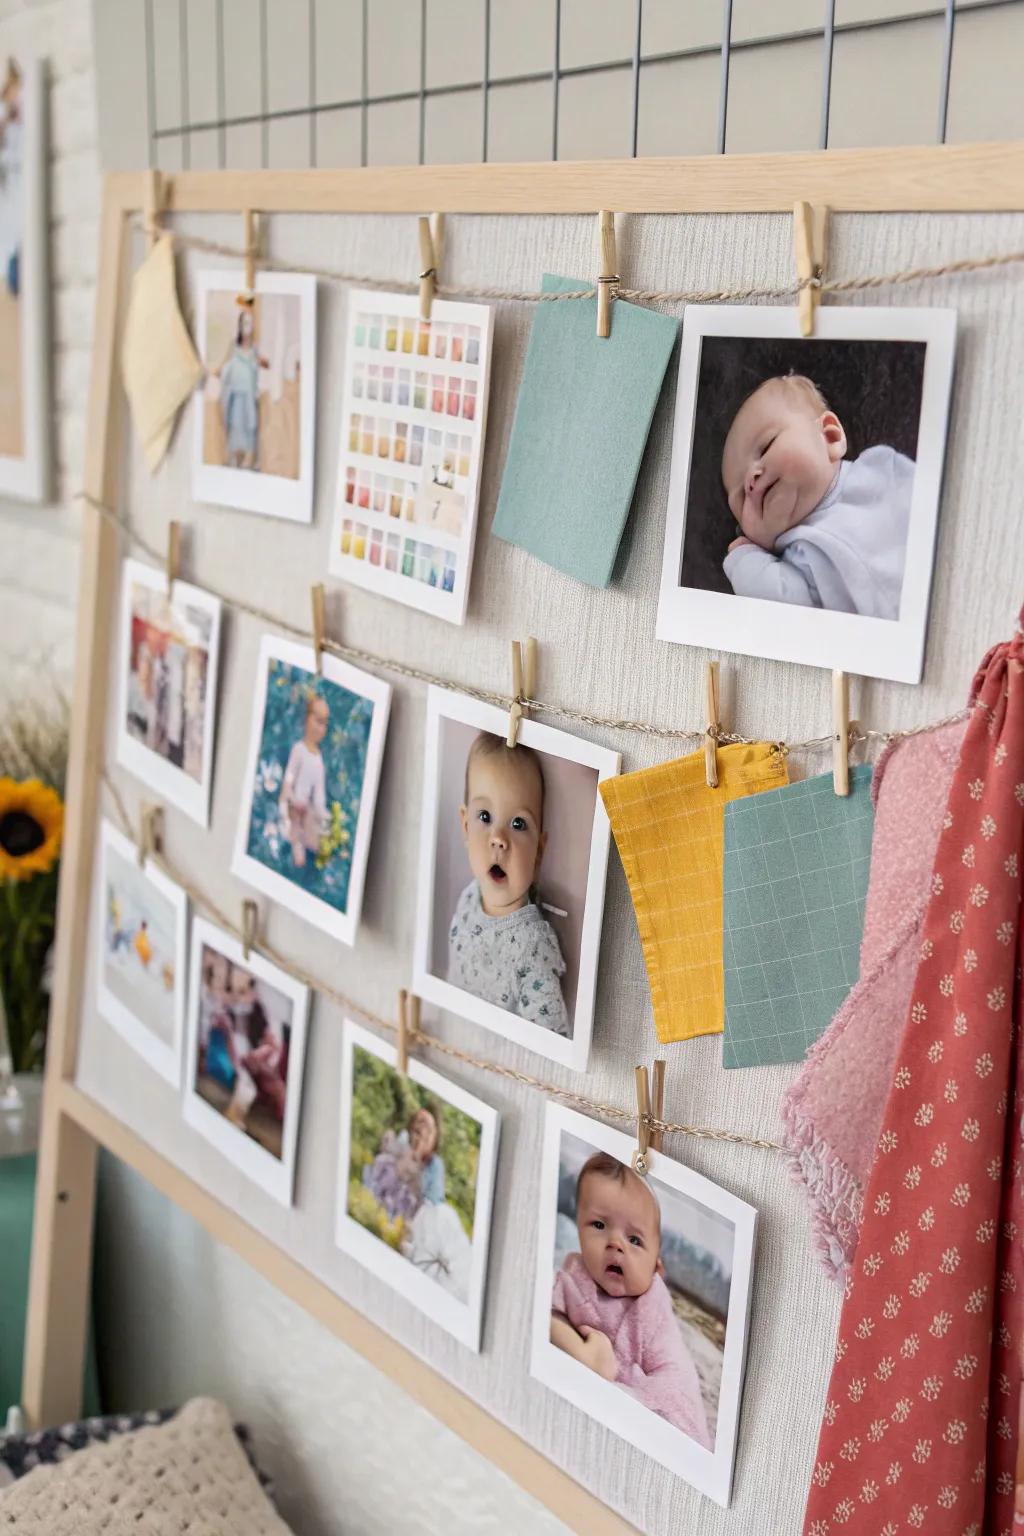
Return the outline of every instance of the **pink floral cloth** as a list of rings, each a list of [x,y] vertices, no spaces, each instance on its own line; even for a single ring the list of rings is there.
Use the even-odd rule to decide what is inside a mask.
[[[647,1292],[637,1297],[612,1297],[603,1292],[586,1269],[580,1253],[570,1253],[555,1277],[551,1309],[564,1315],[574,1328],[589,1327],[601,1330],[611,1341],[619,1371],[617,1383],[644,1405],[707,1448],[712,1449],[697,1369],[681,1335],[667,1286],[658,1273]]]
[[[831,1277],[842,1282],[856,1246],[864,1193],[916,973],[933,861],[966,724],[962,721],[890,745],[878,760],[872,780],[875,821],[858,981],[808,1056],[781,1103],[786,1145],[793,1176],[804,1185],[811,1210],[812,1238],[820,1261]]]
[[[932,1536],[1001,1536],[1012,1531],[1024,1286],[1021,1110],[1024,1105],[1018,1042],[1021,1007],[1021,869],[1024,858],[1024,638],[1019,634],[987,655],[972,688],[972,710],[940,837],[910,1005],[867,1188],[855,1263],[850,1273],[804,1525],[805,1536],[897,1536],[920,1530]]]

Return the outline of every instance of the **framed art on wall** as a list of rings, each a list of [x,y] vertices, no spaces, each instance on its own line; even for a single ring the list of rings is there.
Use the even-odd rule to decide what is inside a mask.
[[[819,308],[813,337],[801,337],[796,308],[692,305],[685,314],[676,399],[671,478],[657,628],[661,639],[915,683],[921,680],[953,369],[957,315],[946,309]]]
[[[193,493],[195,499],[299,522],[311,522],[313,507],[316,377],[316,280],[312,275],[258,272],[253,296],[243,292],[244,274],[227,271],[199,272],[197,280],[197,346],[207,371],[196,393],[193,433]]]
[[[490,306],[433,300],[431,321],[420,320],[417,296],[354,290],[349,293],[338,488],[329,565],[331,574],[458,624],[465,619],[474,546],[490,372],[493,311]]]
[[[219,600],[185,582],[175,581],[169,592],[165,574],[136,560],[125,560],[122,569],[121,618],[117,759],[143,782],[203,826],[209,825],[218,672],[221,606]]]
[[[619,772],[620,754],[532,720],[521,720],[517,747],[506,747],[508,715],[494,706],[451,691],[429,689],[414,968],[415,987],[419,995],[575,1070],[585,1070],[590,1049],[610,832],[597,784]]]
[[[47,498],[50,456],[47,441],[48,383],[48,271],[46,175],[45,79],[42,60],[12,54],[0,63],[3,78],[0,87],[0,494],[38,503]]]
[[[498,1112],[413,1057],[405,1074],[398,1072],[396,1049],[346,1018],[342,1038],[341,1112],[336,1227],[336,1243],[472,1350],[479,1351],[499,1129]]]
[[[353,945],[357,933],[392,689],[388,683],[333,656],[322,656],[319,674],[312,649],[265,635],[261,642],[244,793],[232,867],[239,877],[338,940]]]

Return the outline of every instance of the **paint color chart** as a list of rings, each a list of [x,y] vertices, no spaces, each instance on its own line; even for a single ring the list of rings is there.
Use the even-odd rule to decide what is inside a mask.
[[[329,570],[337,576],[459,624],[465,619],[474,542],[490,366],[493,311],[490,307],[434,300],[430,322],[419,320],[418,296],[355,291],[350,292],[338,496]]]

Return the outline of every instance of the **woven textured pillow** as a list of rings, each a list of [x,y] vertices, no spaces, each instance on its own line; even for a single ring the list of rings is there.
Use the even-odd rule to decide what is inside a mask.
[[[289,1529],[274,1511],[263,1492],[236,1437],[226,1406],[209,1399],[194,1399],[166,1424],[124,1435],[109,1443],[83,1450],[54,1465],[38,1467],[0,1494],[0,1532],[20,1536],[172,1536],[290,1536]]]

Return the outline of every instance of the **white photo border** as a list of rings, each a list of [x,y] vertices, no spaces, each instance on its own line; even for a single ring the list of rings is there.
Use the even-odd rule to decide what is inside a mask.
[[[355,1048],[363,1048],[397,1072],[397,1050],[347,1017],[343,1020],[340,1095],[340,1136],[338,1152],[335,1243],[338,1249],[348,1254],[475,1353],[480,1351],[500,1125],[499,1112],[413,1057],[408,1060],[408,1076],[427,1091],[477,1121],[482,1128],[475,1197],[470,1296],[468,1303],[462,1303],[351,1217],[347,1209],[348,1174],[350,1157]]]
[[[134,583],[157,593],[167,593],[166,574],[128,557],[121,565],[121,631],[119,641],[118,713],[116,760],[143,783],[205,828],[209,826],[213,769],[220,645],[221,601],[203,590],[181,580],[174,582],[170,596],[172,606],[190,604],[204,610],[211,618],[211,626],[203,730],[203,760],[201,780],[196,784],[186,773],[131,736],[127,727],[128,689],[131,652],[131,591]]]
[[[304,523],[313,522],[314,460],[316,401],[317,280],[313,275],[259,271],[256,275],[255,296],[290,295],[300,298],[300,367],[299,474],[298,479],[207,463],[203,460],[205,373],[194,393],[192,495],[196,501]],[[200,271],[196,276],[197,336],[199,352],[205,368],[206,324],[209,295],[214,292],[241,293],[245,288],[244,272],[218,269]]]
[[[207,1139],[224,1157],[275,1200],[289,1208],[293,1203],[296,1154],[302,1098],[302,1085],[309,1010],[309,988],[253,951],[247,959],[238,940],[202,917],[193,916],[190,949],[184,1114],[185,1122]],[[196,1089],[199,1017],[202,988],[201,966],[203,949],[206,945],[288,997],[294,1006],[291,1019],[282,1148],[280,1160],[204,1100]]]
[[[21,374],[20,385],[23,431],[23,454],[0,456],[0,494],[38,504],[46,501],[50,491],[52,457],[47,436],[49,416],[49,232],[47,216],[47,183],[48,151],[46,121],[46,74],[42,58],[12,50],[24,81],[23,230],[19,268],[21,344]]]
[[[328,654],[321,657],[322,676],[328,681],[370,701],[373,707],[358,817],[354,839],[346,910],[341,913],[246,852],[252,812],[252,796],[263,731],[269,662],[273,659],[305,670],[315,683],[317,672],[314,649],[264,633],[261,639],[242,800],[231,870],[248,885],[276,901],[328,935],[351,947],[356,942],[393,688],[387,681]]]
[[[167,877],[151,859],[146,859],[139,873],[175,911],[175,964],[174,1037],[171,1047],[160,1041],[138,1016],[105,985],[104,913],[111,851],[129,865],[137,864],[138,855],[134,844],[106,819],[100,822],[99,899],[95,909],[98,915],[97,970],[97,1008],[99,1013],[154,1070],[177,1090],[182,1088],[182,1063],[185,1038],[187,989],[188,923],[189,904],[186,892]]]
[[[579,974],[571,1040],[475,996],[434,974],[431,969],[438,812],[441,721],[448,719],[506,738],[508,726],[508,712],[460,693],[432,686],[428,691],[425,742],[425,763],[414,959],[414,986],[420,997],[575,1071],[586,1071],[591,1044],[610,841],[610,825],[600,793],[596,794],[579,962]],[[596,770],[599,783],[620,773],[621,757],[617,752],[532,720],[524,719],[519,724],[519,742],[537,751],[572,761]]]
[[[341,552],[341,537],[344,520],[359,521],[359,507],[348,509],[344,499],[347,458],[344,446],[347,424],[357,402],[350,391],[355,329],[360,303],[371,304],[375,312],[400,318],[419,317],[418,296],[352,289],[347,296],[347,313],[343,404],[339,437],[340,447],[328,571],[333,576],[455,624],[465,623],[476,540],[490,383],[494,317],[493,306],[434,299],[431,317],[438,322],[479,326],[481,333],[481,360],[471,376],[478,378],[474,463],[467,501],[466,524],[459,545],[455,585],[450,592]],[[430,530],[404,520],[396,524],[396,532],[419,543],[437,542]],[[397,367],[407,357],[409,368],[443,361],[405,353],[395,355]],[[443,362],[444,369],[464,373],[469,365]],[[376,415],[381,402],[371,402]],[[463,436],[467,424],[459,417]],[[358,402],[365,410],[367,401]]]
[[[674,420],[671,475],[656,636],[663,640],[916,684],[922,679],[955,352],[957,316],[953,309],[820,306],[816,315],[815,338],[800,339],[798,310],[787,306],[689,306],[684,316]],[[890,620],[772,602],[680,585],[691,458],[695,429],[700,358],[704,337],[792,338],[811,349],[816,339],[915,341],[926,343],[919,435],[899,618]]]
[[[532,1321],[530,1374],[586,1414],[724,1507],[730,1499],[747,1346],[757,1209],[693,1170],[659,1152],[650,1153],[650,1176],[719,1214],[734,1224],[735,1238],[715,1448],[710,1451],[549,1342],[560,1152],[564,1132],[630,1165],[636,1142],[625,1134],[557,1103],[547,1102],[538,1200],[537,1259]]]

